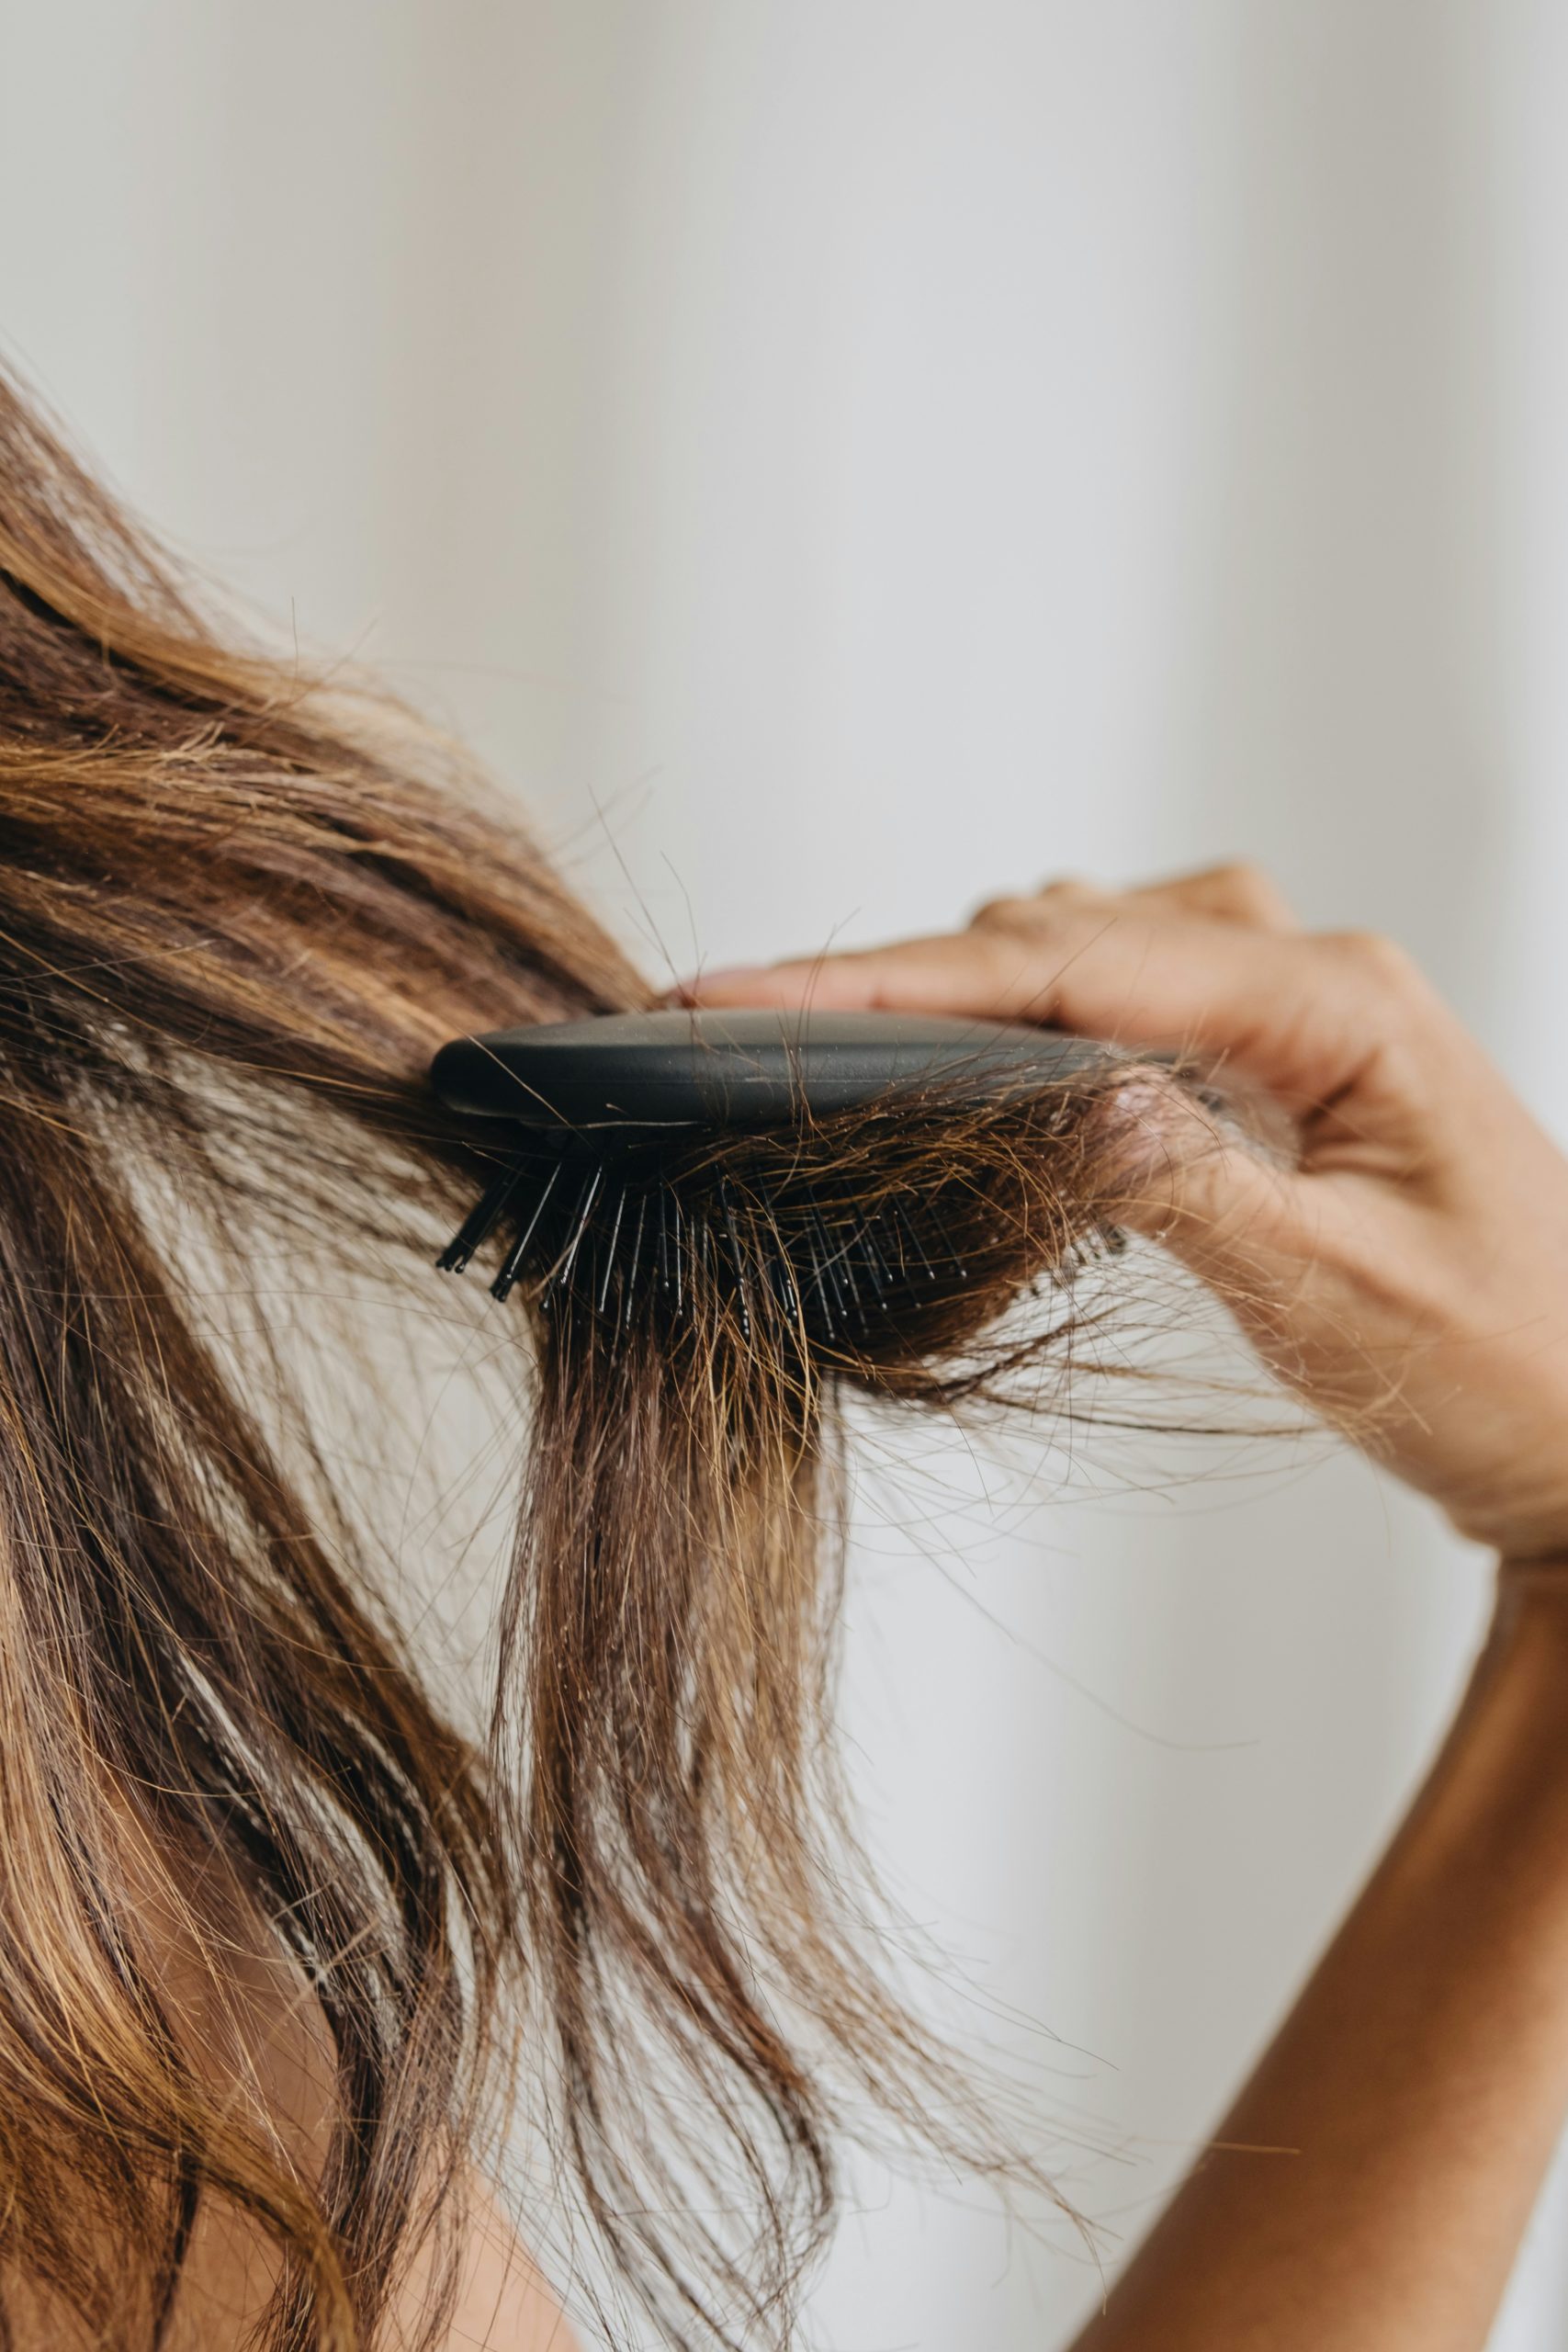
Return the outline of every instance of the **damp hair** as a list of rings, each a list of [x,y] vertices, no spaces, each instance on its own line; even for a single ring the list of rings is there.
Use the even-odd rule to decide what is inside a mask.
[[[468,2159],[499,2113],[525,2029],[550,2131],[634,2312],[682,2346],[783,2345],[834,2211],[836,2144],[863,2111],[1002,2173],[1027,2166],[966,2109],[963,2079],[883,1983],[846,1886],[858,1868],[830,1743],[841,1414],[853,1391],[913,1412],[1011,1394],[1020,1370],[1060,1358],[1074,1323],[1070,1275],[1114,1216],[1116,1072],[981,1105],[952,1091],[777,1135],[699,1137],[668,1176],[694,1216],[723,1193],[760,1262],[785,1254],[798,1201],[857,1215],[884,1196],[939,1201],[952,1266],[904,1265],[871,1319],[807,1331],[779,1282],[752,1297],[694,1260],[678,1321],[646,1284],[604,1314],[518,1295],[491,1310],[527,1419],[489,1731],[469,1737],[432,1693],[383,1589],[378,1553],[277,1360],[263,1403],[213,1333],[210,1297],[280,1251],[430,1293],[434,1249],[486,1181],[485,1151],[426,1085],[433,1049],[459,1033],[649,1005],[648,982],[455,752],[395,704],[252,641],[120,512],[16,387],[0,381],[0,2342],[67,2341],[141,2352],[169,2338],[190,2246],[222,2216],[264,2249],[265,2351],[372,2352],[395,2284],[417,2260],[429,2278],[420,2342],[436,2345],[449,2305]],[[246,2022],[256,1985],[283,1990],[315,2057],[310,2129],[279,2112]]]

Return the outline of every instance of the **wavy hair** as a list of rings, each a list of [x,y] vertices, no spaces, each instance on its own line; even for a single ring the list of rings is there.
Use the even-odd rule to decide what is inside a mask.
[[[528,1408],[516,1543],[489,1739],[465,1737],[433,1697],[378,1577],[378,1556],[280,1360],[265,1398],[214,1335],[209,1301],[282,1241],[429,1292],[434,1245],[485,1179],[484,1147],[427,1090],[430,1052],[454,1033],[648,1004],[646,981],[451,750],[396,706],[253,646],[108,499],[17,389],[0,383],[0,2304],[13,2336],[142,2350],[168,2340],[192,2244],[225,2216],[262,2251],[257,2346],[367,2352],[414,2256],[431,2265],[423,2342],[439,2338],[468,2157],[523,2018],[533,2026],[556,2134],[634,2299],[674,2345],[786,2343],[803,2273],[831,2221],[834,2138],[864,2099],[918,2135],[952,2132],[953,2075],[882,1985],[842,1898],[830,1720],[838,1403],[853,1385],[909,1406],[991,1391],[1054,1339],[998,1323],[1010,1299],[1066,1270],[1111,1211],[1106,1078],[981,1111],[952,1099],[839,1117],[801,1139],[710,1137],[683,1182],[724,1182],[759,1221],[803,1181],[818,1198],[940,1192],[966,1279],[904,1292],[868,1333],[812,1340],[705,1279],[682,1317],[548,1314],[525,1293],[497,1309]],[[304,2074],[265,2021],[281,2006],[309,2046]]]

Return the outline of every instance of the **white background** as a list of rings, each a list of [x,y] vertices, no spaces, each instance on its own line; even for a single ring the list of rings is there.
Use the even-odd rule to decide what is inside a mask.
[[[1385,927],[1419,953],[1551,1121],[1568,1124],[1562,900],[1568,710],[1568,12],[1531,0],[0,0],[0,333],[126,491],[188,551],[321,641],[368,655],[477,737],[656,970],[949,922],[984,895],[1061,871],[1119,880],[1238,853],[1268,861],[1314,922]],[[1043,2125],[1093,2119],[1130,2136],[1117,2159],[1073,2170],[1080,2202],[1133,2230],[1216,2111],[1393,1818],[1450,1701],[1477,1621],[1483,1566],[1356,1463],[1306,1456],[1177,1488],[1146,1459],[1136,1495],[989,1521],[977,1506],[899,1533],[897,1476],[873,1496],[849,1613],[854,1771],[897,1889],[994,2004],[1062,2038],[1051,2052],[1012,2029]],[[895,2188],[868,2169],[813,2312],[833,2352],[1049,2352],[1094,2292],[1082,2260],[1009,2236],[978,2197]],[[1551,2190],[1500,2341],[1513,2352],[1563,2340],[1560,2199]]]

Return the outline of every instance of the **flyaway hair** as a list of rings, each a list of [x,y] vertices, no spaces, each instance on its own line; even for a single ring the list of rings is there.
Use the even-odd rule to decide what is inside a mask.
[[[914,2137],[957,2130],[945,2063],[883,1987],[836,1893],[843,1825],[829,1744],[839,1402],[852,1386],[913,1407],[995,1393],[1071,1322],[1066,1275],[1114,1212],[1115,1071],[987,1107],[953,1094],[827,1119],[804,1135],[698,1138],[673,1180],[758,1228],[813,1204],[915,1193],[937,1204],[962,1272],[912,1280],[871,1320],[807,1332],[779,1290],[754,1303],[703,1274],[676,1323],[653,1292],[613,1315],[541,1309],[525,1284],[490,1317],[512,1337],[527,1447],[491,1737],[470,1742],[432,1697],[305,1412],[251,1394],[210,1331],[209,1294],[293,1238],[350,1278],[367,1260],[428,1300],[434,1251],[486,1181],[485,1149],[430,1092],[432,1051],[457,1034],[649,1004],[646,981],[448,747],[395,706],[250,647],[97,488],[16,390],[0,387],[0,2339],[141,2351],[171,2339],[189,2251],[220,2224],[249,2233],[264,2278],[254,2343],[269,2352],[371,2352],[394,2284],[417,2256],[430,2276],[424,2341],[438,2340],[468,2154],[525,2022],[548,2087],[553,2132],[636,2304],[674,2346],[786,2344],[802,2278],[832,2218],[834,2141],[865,2104]],[[297,2097],[258,2018],[281,2008],[298,2027]],[[1043,1281],[1057,1303],[1023,1329],[1003,1310]]]

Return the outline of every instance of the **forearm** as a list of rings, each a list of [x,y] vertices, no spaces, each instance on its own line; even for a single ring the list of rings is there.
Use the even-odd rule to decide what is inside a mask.
[[[1477,2352],[1484,2341],[1568,2105],[1568,1565],[1556,1574],[1509,1576],[1494,1630],[1451,1733],[1405,1823],[1231,2114],[1077,2347],[1080,2352]]]

